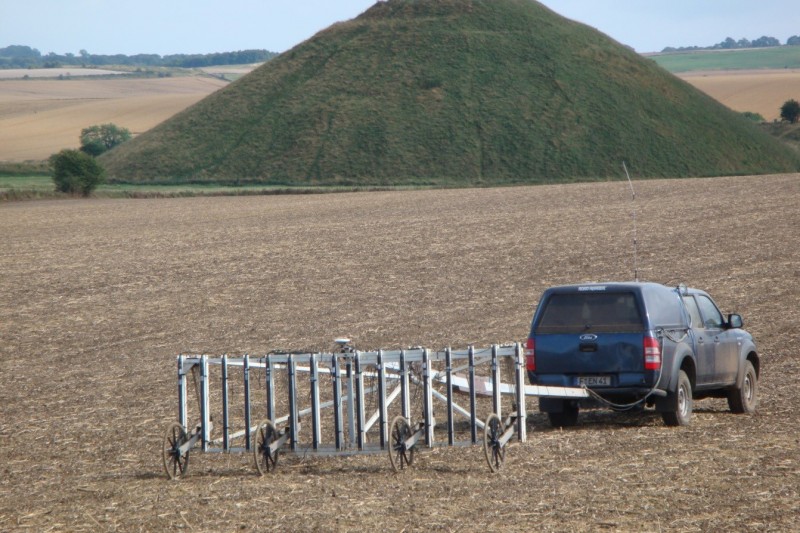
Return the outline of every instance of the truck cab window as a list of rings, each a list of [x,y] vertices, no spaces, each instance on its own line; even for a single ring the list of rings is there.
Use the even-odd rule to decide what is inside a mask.
[[[701,313],[704,319],[705,328],[721,328],[724,322],[723,318],[716,306],[708,297],[701,295],[697,298]]]
[[[687,310],[690,316],[692,327],[696,328],[700,328],[704,327],[703,321],[700,314],[697,304],[693,296],[683,296],[683,300]]]

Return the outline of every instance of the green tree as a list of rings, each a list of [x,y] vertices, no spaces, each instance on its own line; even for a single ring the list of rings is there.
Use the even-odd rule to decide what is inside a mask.
[[[92,156],[97,156],[131,138],[131,134],[129,130],[118,126],[112,123],[96,125],[83,129],[80,136],[81,146],[80,150]]]
[[[755,40],[750,44],[754,47],[773,47],[780,46],[780,41],[773,37],[767,36],[763,36]]]
[[[741,113],[743,117],[754,122],[762,123],[765,122],[765,118],[760,114],[755,112],[746,111]]]
[[[780,115],[782,120],[785,120],[791,123],[797,123],[800,119],[800,102],[793,99],[790,99],[783,104]]]
[[[72,194],[80,194],[88,197],[94,189],[105,180],[105,172],[102,166],[91,156],[79,150],[65,149],[51,156],[49,161],[53,171],[53,179],[57,191]]]

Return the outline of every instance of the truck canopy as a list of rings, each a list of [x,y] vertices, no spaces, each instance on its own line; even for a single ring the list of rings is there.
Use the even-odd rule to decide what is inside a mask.
[[[546,301],[535,331],[536,334],[557,333],[619,332],[641,332],[644,328],[641,312],[635,294],[630,291],[620,292],[564,292],[552,294]]]
[[[687,321],[679,293],[673,288],[655,283],[607,283],[563,286],[548,289],[543,296],[540,310],[537,314],[532,325],[531,334],[602,332],[640,332],[646,329],[661,327],[666,329],[686,327]]]

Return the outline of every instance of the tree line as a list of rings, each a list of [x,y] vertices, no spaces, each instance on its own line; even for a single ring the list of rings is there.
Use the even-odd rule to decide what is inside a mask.
[[[710,50],[727,50],[749,48],[761,48],[782,46],[781,42],[776,38],[767,36],[763,36],[752,41],[746,38],[736,40],[730,37],[728,37],[723,41],[714,45],[705,47],[696,46],[682,47],[667,47],[662,50],[662,53],[687,51]],[[786,45],[791,46],[796,46],[800,45],[800,35],[795,35],[787,39]]]
[[[72,53],[60,54],[53,53],[43,54],[37,49],[21,45],[12,45],[0,49],[0,68],[56,68],[66,65],[80,65],[86,67],[96,67],[116,65],[193,68],[208,66],[249,64],[265,62],[278,54],[260,49],[204,54],[174,54],[162,56],[157,54],[140,54],[132,55],[116,54],[112,55],[92,54],[82,49],[78,55]]]

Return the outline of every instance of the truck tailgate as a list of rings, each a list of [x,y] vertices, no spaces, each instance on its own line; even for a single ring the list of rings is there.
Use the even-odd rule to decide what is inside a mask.
[[[643,348],[643,333],[601,333],[588,335],[584,334],[539,334],[535,336],[536,374],[565,374],[576,375],[599,374],[618,374],[644,371]]]

